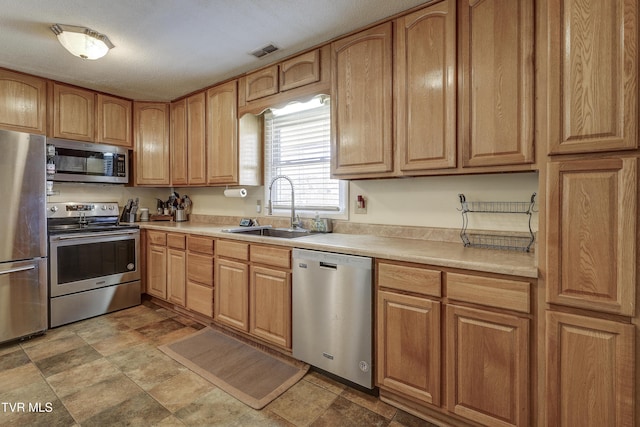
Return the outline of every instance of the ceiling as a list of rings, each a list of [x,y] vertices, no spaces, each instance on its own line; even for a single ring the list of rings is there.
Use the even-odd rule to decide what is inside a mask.
[[[4,0],[0,21],[0,66],[136,100],[171,100],[226,79],[263,66],[302,50],[316,45],[427,1],[423,0],[57,0]],[[88,27],[106,35],[116,47],[103,58],[94,61],[81,59],[71,55],[58,42],[50,27],[54,23]],[[278,46],[279,50],[259,60],[249,53],[271,43]]]

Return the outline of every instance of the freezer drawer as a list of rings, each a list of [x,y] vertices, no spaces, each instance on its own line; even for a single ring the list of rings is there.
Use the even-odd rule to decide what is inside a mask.
[[[32,260],[0,263],[0,343],[22,337],[39,333],[47,330],[47,261],[45,257]]]
[[[292,328],[292,352],[294,357],[366,388],[373,389],[372,345],[372,258],[295,249],[293,253]]]

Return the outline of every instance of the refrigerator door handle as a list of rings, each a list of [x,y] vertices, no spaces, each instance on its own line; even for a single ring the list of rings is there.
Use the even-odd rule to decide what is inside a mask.
[[[31,270],[37,268],[33,265],[30,266],[20,267],[6,270],[2,271],[0,271],[0,275],[2,275],[19,272]]]

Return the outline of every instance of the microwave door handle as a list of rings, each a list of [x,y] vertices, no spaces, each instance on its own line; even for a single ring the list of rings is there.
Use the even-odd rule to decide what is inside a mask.
[[[32,266],[19,267],[11,269],[0,271],[0,276],[2,275],[20,272],[36,269],[34,265],[30,265]]]

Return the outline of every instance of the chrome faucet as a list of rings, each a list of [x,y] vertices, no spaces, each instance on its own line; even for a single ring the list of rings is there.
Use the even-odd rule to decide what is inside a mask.
[[[295,213],[295,199],[294,186],[292,180],[288,177],[284,175],[279,175],[274,177],[271,181],[269,185],[268,215],[273,215],[272,198],[272,191],[273,185],[276,181],[280,179],[284,179],[288,181],[291,187],[291,221],[290,228],[295,229],[300,228],[300,221],[299,217]]]

